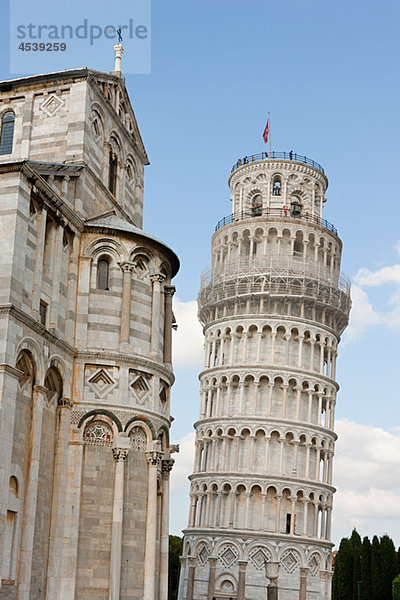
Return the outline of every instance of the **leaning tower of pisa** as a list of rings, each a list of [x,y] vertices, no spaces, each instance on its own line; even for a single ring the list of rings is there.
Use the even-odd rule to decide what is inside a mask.
[[[323,219],[322,213],[328,181],[321,166],[308,158],[291,152],[254,155],[237,161],[229,178],[233,213],[217,224],[212,240],[212,266],[202,276],[199,298],[199,318],[204,328],[205,344],[205,364],[200,376],[201,409],[196,425],[196,452],[191,482],[189,523],[185,531],[179,596],[179,600],[266,600],[330,600],[331,569],[332,469],[335,442],[334,417],[338,386],[335,380],[337,350],[340,337],[347,324],[350,307],[349,284],[340,274],[342,244],[335,227]]]

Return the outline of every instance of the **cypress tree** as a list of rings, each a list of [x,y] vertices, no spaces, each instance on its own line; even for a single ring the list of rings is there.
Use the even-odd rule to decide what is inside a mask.
[[[371,584],[371,543],[368,537],[366,535],[363,539],[361,551],[361,567],[362,571],[363,591],[363,597],[359,600],[368,600],[372,597]]]
[[[396,577],[393,582],[393,600],[400,600],[400,575]]]
[[[381,596],[382,600],[392,600],[392,583],[398,573],[397,557],[395,547],[393,541],[388,535],[383,535],[380,540],[381,567],[382,581],[382,585]]]
[[[340,544],[338,553],[335,562],[335,568],[337,591],[337,600],[353,600],[353,557],[352,544],[348,538],[343,538]]]
[[[352,595],[352,600],[358,600],[358,583],[362,580],[361,561],[361,546],[362,548],[361,538],[356,529],[354,528],[351,535],[350,540],[352,549],[353,565],[353,572]]]
[[[383,597],[381,593],[382,587],[381,559],[379,538],[375,535],[373,538],[371,548],[371,600],[383,600]]]
[[[183,543],[183,538],[177,536],[169,535],[169,565],[168,588],[168,600],[176,600],[177,598],[179,581],[180,567],[180,556],[182,555]]]

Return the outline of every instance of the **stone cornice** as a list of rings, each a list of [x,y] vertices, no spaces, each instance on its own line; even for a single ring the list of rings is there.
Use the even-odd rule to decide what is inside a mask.
[[[312,331],[316,331],[317,333],[326,332],[330,333],[336,338],[339,344],[340,337],[335,330],[327,325],[311,319],[288,315],[266,314],[260,315],[260,313],[246,313],[244,314],[230,315],[223,317],[219,317],[203,326],[203,333],[205,334],[208,329],[213,326],[217,326],[220,330],[222,322],[228,324],[232,321],[236,326],[238,321],[246,322],[251,321],[251,324],[269,325],[271,323],[276,323],[287,322],[291,323],[293,327],[297,327],[299,323],[307,326]],[[257,293],[253,293],[252,296],[258,295]],[[260,292],[260,294],[266,294],[261,292]]]
[[[24,377],[24,373],[20,370],[15,367],[10,365],[6,363],[2,363],[1,365],[0,363],[0,372],[3,372],[8,374],[14,377],[19,380],[23,377]]]
[[[246,483],[252,485],[262,482],[270,482],[275,485],[280,484],[284,487],[301,487],[309,490],[314,493],[316,489],[334,494],[337,489],[333,486],[316,480],[304,479],[298,477],[294,477],[264,474],[259,472],[247,473],[245,472],[241,473],[233,471],[211,471],[209,472],[195,472],[188,476],[189,481],[201,480],[215,482],[220,481],[222,484],[228,481],[232,484]]]
[[[76,350],[75,352],[76,362],[81,362],[94,361],[95,363],[99,361],[109,361],[113,363],[134,368],[142,368],[151,372],[159,375],[167,381],[171,385],[174,383],[175,379],[173,372],[168,368],[157,362],[147,358],[138,355],[118,352],[97,350]]]
[[[196,431],[199,426],[211,425],[216,424],[221,427],[228,426],[241,426],[255,424],[259,427],[262,428],[268,425],[275,427],[283,426],[292,429],[300,429],[303,431],[312,431],[316,433],[322,433],[324,436],[329,437],[335,441],[338,439],[337,434],[332,430],[319,425],[286,419],[287,420],[274,417],[266,417],[263,419],[259,416],[253,416],[239,415],[234,417],[209,417],[197,420],[194,424]]]
[[[48,331],[44,326],[22,310],[11,304],[0,305],[0,315],[8,315],[14,318],[19,322],[27,326],[49,342],[55,345],[68,354],[75,357],[75,349],[62,339]]]
[[[184,536],[205,538],[218,536],[219,541],[222,537],[225,540],[229,538],[237,541],[240,537],[248,542],[253,539],[263,542],[275,542],[281,545],[296,542],[296,544],[304,544],[308,549],[310,545],[313,546],[330,549],[334,547],[334,543],[327,540],[312,537],[287,534],[281,534],[268,531],[242,530],[238,529],[212,528],[196,527],[183,529]]]
[[[275,376],[285,375],[290,378],[296,375],[300,375],[308,380],[314,381],[317,383],[321,381],[326,383],[334,387],[337,392],[340,388],[339,384],[334,380],[324,375],[303,369],[290,366],[286,367],[282,365],[272,365],[265,363],[261,364],[235,365],[232,366],[226,365],[215,367],[205,369],[199,373],[198,377],[201,382],[203,377],[210,377],[214,374],[221,373],[229,375],[241,372],[248,374],[260,373],[260,376],[266,375],[270,372],[274,373]]]

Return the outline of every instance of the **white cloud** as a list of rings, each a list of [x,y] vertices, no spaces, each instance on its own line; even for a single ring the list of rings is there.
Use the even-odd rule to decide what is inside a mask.
[[[400,330],[400,264],[395,264],[390,266],[385,266],[374,271],[364,267],[359,269],[353,279],[352,294],[353,305],[350,317],[350,324],[344,336],[344,340],[348,343],[356,341],[363,332],[375,325],[380,324],[387,326],[389,329]],[[374,295],[371,291],[371,297],[364,288],[381,288],[387,286],[386,306],[378,312],[374,307]],[[395,245],[396,250],[400,255],[400,240]]]
[[[195,300],[186,302],[180,301],[179,298],[174,298],[173,308],[178,327],[177,331],[173,333],[173,362],[175,368],[188,367],[197,367],[200,371],[203,361],[203,341],[202,328],[197,318],[197,303]]]
[[[194,447],[195,433],[191,432],[179,440],[180,449],[179,453],[173,455],[175,459],[175,464],[171,474],[171,488],[170,511],[170,533],[174,535],[182,535],[182,530],[187,526],[189,513],[189,482],[188,477],[193,471]]]
[[[382,319],[379,315],[373,308],[369,298],[367,292],[357,285],[353,285],[351,289],[352,306],[349,325],[344,335],[344,342],[347,343],[356,341],[363,332],[372,326],[382,322]]]
[[[387,266],[375,271],[372,271],[367,268],[360,268],[353,280],[360,286],[368,286],[375,287],[390,283],[400,284],[400,264],[395,264],[397,265]]]
[[[387,533],[393,537],[397,544],[400,540],[400,436],[393,430],[389,431],[382,428],[359,424],[345,419],[337,420],[336,427],[339,437],[336,448],[334,483],[338,490],[334,498],[334,529],[337,542],[344,535],[349,535],[353,527],[359,528],[363,534],[369,535]]]
[[[180,492],[184,489],[188,490],[188,477],[193,471],[194,448],[195,432],[191,432],[179,440],[179,453],[174,454],[175,463],[171,475],[171,493],[176,493]]]

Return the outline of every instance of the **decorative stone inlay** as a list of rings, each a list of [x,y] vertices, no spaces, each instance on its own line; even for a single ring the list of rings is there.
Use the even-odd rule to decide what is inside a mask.
[[[234,546],[228,545],[224,547],[224,549],[218,554],[219,558],[221,561],[225,566],[225,567],[229,567],[233,565],[237,560],[238,556],[237,552]]]
[[[113,438],[113,433],[111,427],[103,421],[93,421],[86,427],[84,431],[83,438],[84,443],[88,445],[103,446],[112,446]]]
[[[208,544],[202,543],[200,547],[200,549],[198,553],[198,560],[200,565],[203,566],[206,564],[210,555],[210,551],[207,545]]]
[[[130,387],[135,394],[140,404],[143,401],[150,390],[150,387],[148,381],[148,377],[142,374],[134,373],[134,376],[130,384]]]
[[[318,574],[320,567],[320,558],[318,554],[314,552],[308,562],[308,565],[310,569],[310,572],[312,576],[316,576]]]
[[[289,573],[293,573],[299,566],[300,562],[300,559],[298,553],[294,551],[290,550],[289,550],[284,553],[284,554],[281,560],[281,563],[286,571]]]
[[[271,554],[266,548],[262,547],[256,547],[251,553],[249,558],[251,563],[259,570],[264,569],[265,563],[271,560]]]
[[[106,370],[102,368],[96,371],[94,375],[92,375],[88,381],[89,386],[98,398],[103,398],[118,384],[114,380]]]
[[[50,117],[55,115],[56,113],[65,103],[60,97],[54,94],[52,94],[42,103],[40,108]]]
[[[146,452],[147,448],[147,437],[145,432],[142,427],[136,426],[131,429],[130,436],[131,441],[132,445],[132,450],[139,452]]]

